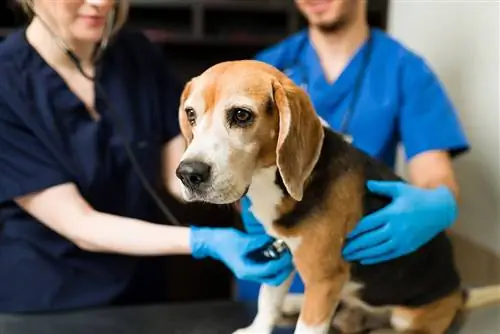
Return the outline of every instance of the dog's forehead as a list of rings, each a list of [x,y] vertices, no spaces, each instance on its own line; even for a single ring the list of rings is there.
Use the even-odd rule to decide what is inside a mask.
[[[272,76],[264,69],[251,63],[234,62],[234,63],[221,64],[221,66],[214,66],[193,80],[191,93],[185,103],[206,112],[211,112],[215,110],[217,106],[244,105],[257,108],[263,103],[265,103],[270,95],[272,87]]]

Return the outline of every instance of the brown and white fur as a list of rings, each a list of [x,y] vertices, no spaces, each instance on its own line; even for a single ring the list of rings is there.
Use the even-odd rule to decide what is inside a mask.
[[[322,125],[306,93],[277,69],[257,61],[248,60],[219,63],[187,83],[182,94],[179,115],[182,132],[188,143],[179,168],[189,172],[192,163],[202,163],[206,168],[204,178],[197,176],[183,183],[183,196],[186,201],[200,201],[218,204],[234,203],[247,193],[252,203],[251,210],[270,235],[284,240],[292,252],[296,269],[300,274],[305,286],[305,292],[295,333],[306,334],[328,333],[340,301],[350,309],[360,308],[372,315],[386,316],[393,328],[402,333],[417,333],[440,334],[446,330],[457,314],[471,307],[500,301],[500,288],[495,286],[471,291],[468,298],[452,279],[439,296],[417,306],[406,304],[370,305],[369,301],[378,297],[365,291],[375,290],[376,274],[384,272],[385,280],[409,269],[412,262],[422,260],[419,251],[415,256],[372,269],[345,262],[341,255],[345,236],[366,212],[366,199],[374,203],[378,200],[366,195],[365,182],[367,177],[397,179],[393,174],[362,154]],[[249,327],[238,330],[239,334],[247,333],[270,334],[281,312],[282,304],[291,284],[292,276],[279,287],[263,285],[259,294],[257,315]],[[345,332],[356,332],[360,324],[351,324],[347,320],[335,322]],[[388,286],[380,300],[399,300]],[[414,282],[408,279],[397,283],[410,291]],[[451,277],[455,274],[452,261],[445,258]],[[437,275],[422,267],[420,271],[432,279]],[[437,245],[448,251],[448,245],[444,239]]]

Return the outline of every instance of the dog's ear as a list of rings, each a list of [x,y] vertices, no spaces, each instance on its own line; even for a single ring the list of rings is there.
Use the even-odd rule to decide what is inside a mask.
[[[181,132],[188,145],[192,141],[193,137],[192,129],[187,117],[184,107],[184,104],[188,96],[189,96],[192,84],[192,79],[186,83],[182,92],[180,99],[179,109],[178,112],[178,116]]]
[[[323,127],[307,94],[303,89],[294,84],[291,80],[286,79],[281,82],[277,80],[273,81],[273,98],[279,114],[279,131],[276,150],[277,164],[278,169],[284,184],[291,197],[298,201],[302,200],[305,182],[311,173],[316,163],[319,158],[324,136]]]

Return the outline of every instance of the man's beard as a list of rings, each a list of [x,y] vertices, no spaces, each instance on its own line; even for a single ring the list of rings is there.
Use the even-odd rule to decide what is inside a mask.
[[[333,33],[337,33],[344,30],[351,24],[351,20],[347,17],[343,17],[331,22],[323,22],[315,25],[316,28],[323,33],[329,34]]]

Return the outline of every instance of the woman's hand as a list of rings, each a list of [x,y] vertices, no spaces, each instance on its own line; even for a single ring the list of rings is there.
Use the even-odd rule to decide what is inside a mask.
[[[365,217],[347,237],[347,244],[343,251],[344,258],[348,261],[359,261],[363,264],[373,264],[397,258],[415,251],[438,234],[453,224],[457,215],[457,205],[453,194],[445,185],[434,189],[425,189],[401,182],[375,181],[369,181],[367,185],[370,190],[379,194],[391,197],[392,201],[389,205],[382,209]]]
[[[280,258],[263,263],[253,261],[246,256],[254,250],[258,250],[273,239],[265,234],[253,235],[249,235],[232,228],[202,228],[192,227],[190,240],[191,242],[191,250],[193,257],[198,258],[212,257],[223,262],[234,274],[237,278],[242,279],[255,281],[275,286],[279,285],[285,281],[294,270],[291,253],[286,252]]]

